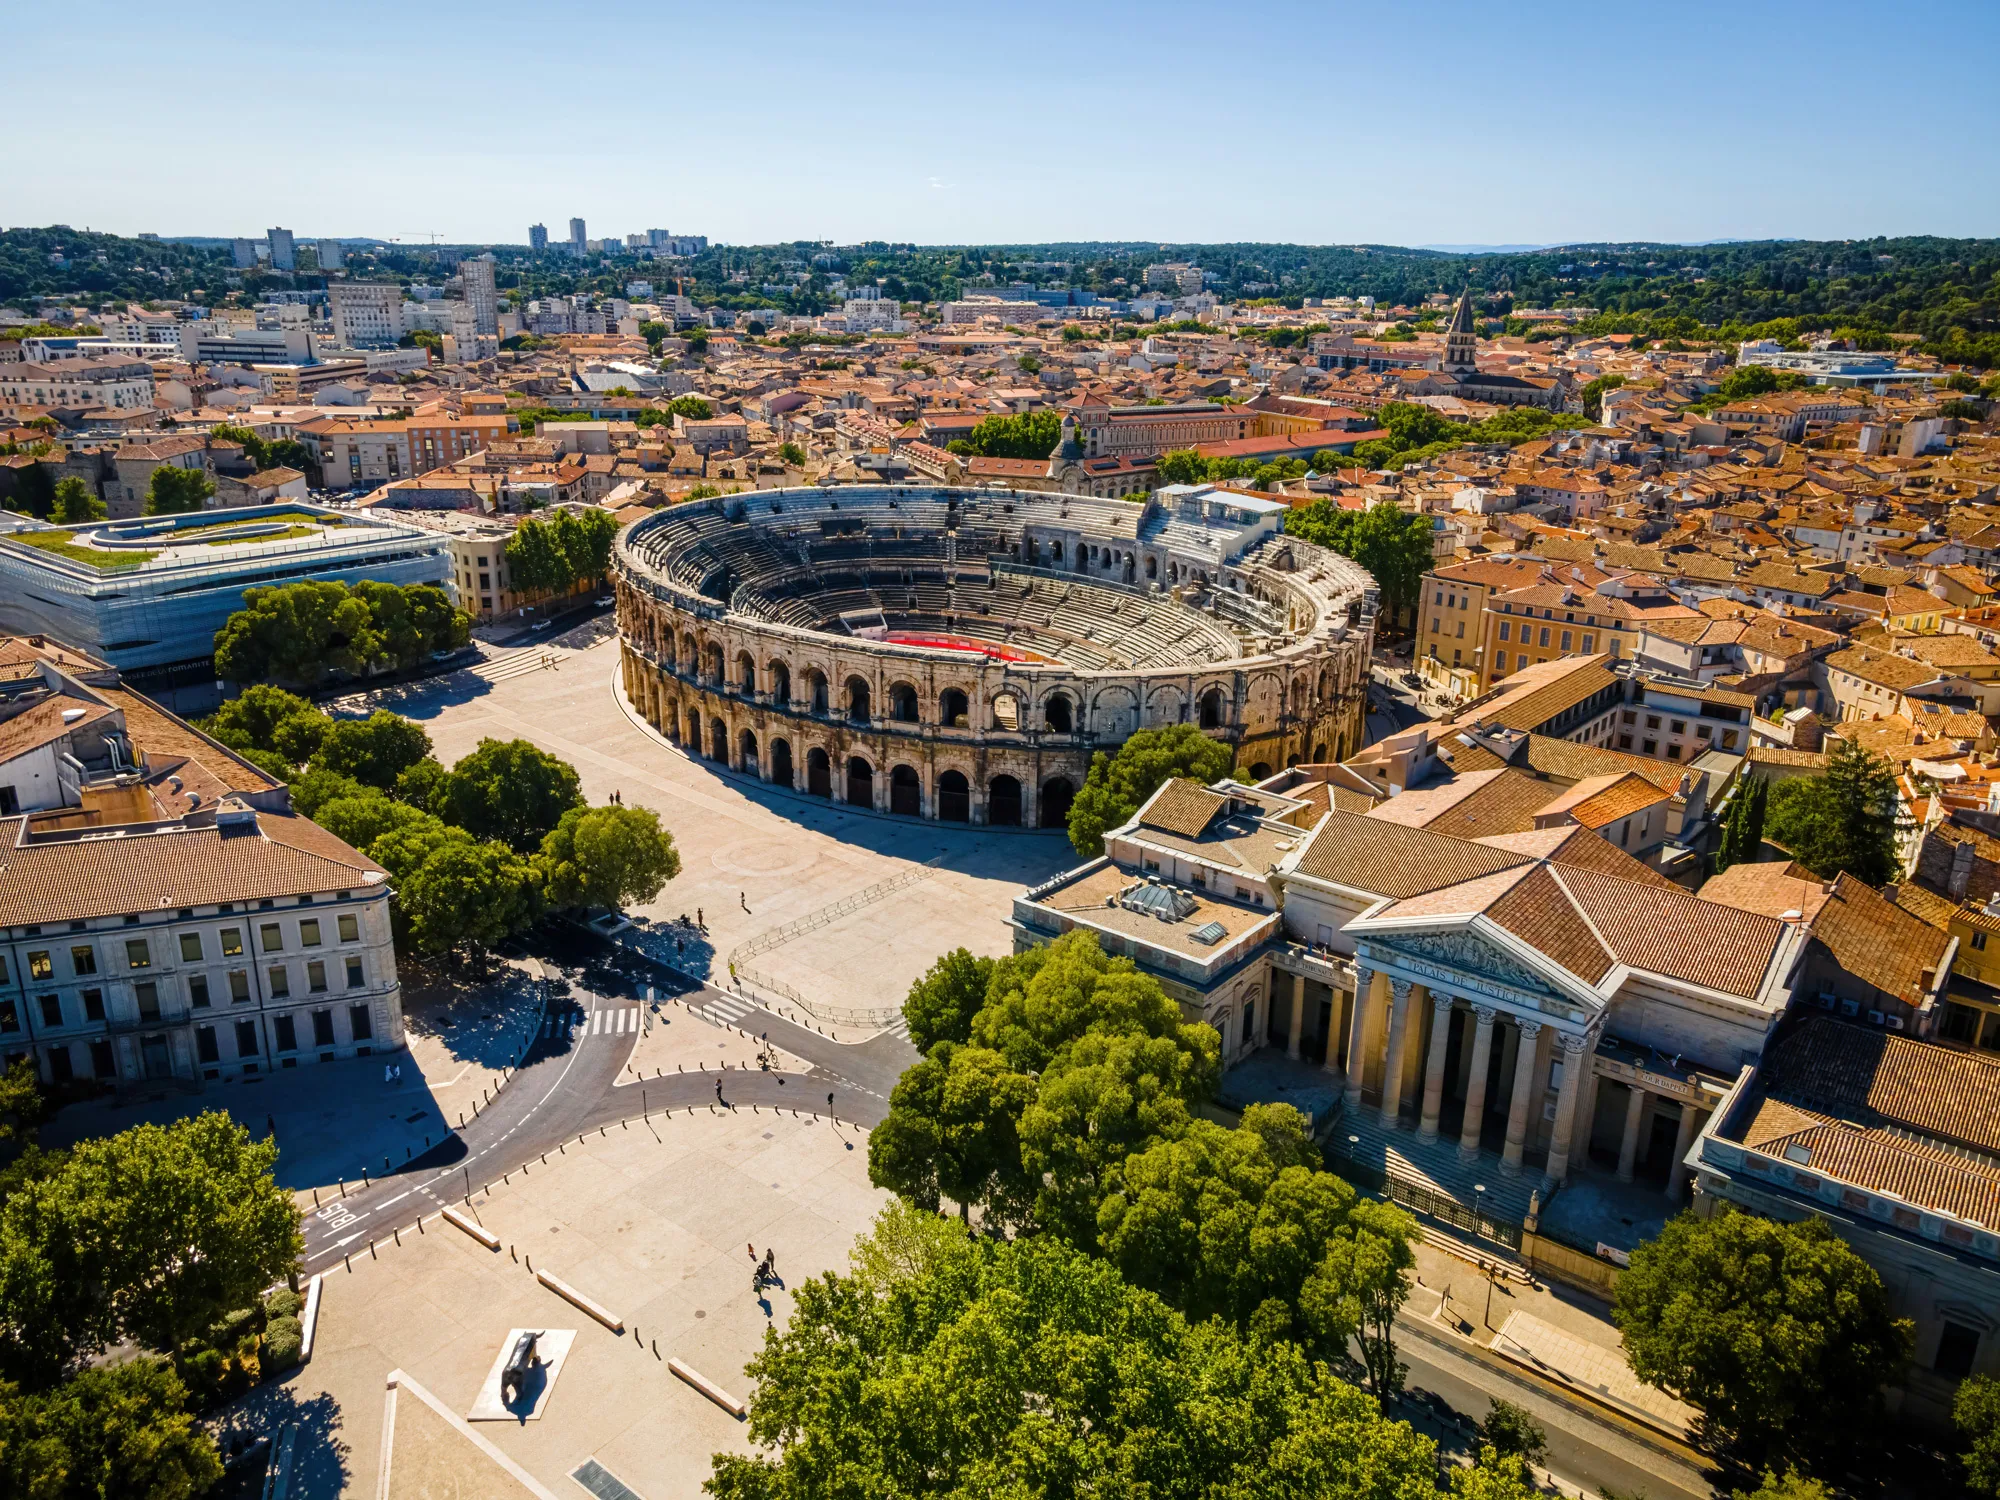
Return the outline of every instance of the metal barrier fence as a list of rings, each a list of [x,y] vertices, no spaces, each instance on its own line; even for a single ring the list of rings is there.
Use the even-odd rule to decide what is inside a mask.
[[[1519,1222],[1479,1211],[1444,1192],[1394,1176],[1329,1149],[1325,1152],[1328,1168],[1359,1186],[1381,1193],[1390,1200],[1447,1226],[1503,1244],[1517,1252],[1521,1249],[1524,1226]]]
[[[805,933],[825,927],[842,917],[884,899],[888,895],[928,878],[946,856],[941,854],[917,866],[814,912],[748,939],[732,951],[728,961],[732,969],[741,972],[743,961],[774,949]]]

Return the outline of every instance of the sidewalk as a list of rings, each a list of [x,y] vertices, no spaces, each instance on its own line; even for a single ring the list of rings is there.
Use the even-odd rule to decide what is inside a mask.
[[[1408,1305],[1412,1312],[1436,1321],[1500,1355],[1542,1373],[1632,1418],[1686,1443],[1696,1411],[1637,1379],[1624,1358],[1621,1335],[1606,1305],[1577,1292],[1542,1281],[1530,1286],[1502,1278],[1491,1285],[1474,1264],[1421,1241],[1416,1248],[1418,1283]]]

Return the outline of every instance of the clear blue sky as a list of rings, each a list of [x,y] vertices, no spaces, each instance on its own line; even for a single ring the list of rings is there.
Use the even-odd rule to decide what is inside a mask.
[[[573,213],[597,236],[661,227],[733,242],[877,238],[935,243],[1124,239],[1496,244],[1596,240],[1999,234],[2000,0],[1855,4],[1842,0],[1750,0],[1731,6],[1308,0],[1246,5],[1134,4],[591,4],[216,5],[24,4],[9,21],[11,150],[0,189],[0,221],[172,234],[443,234],[447,240],[522,242],[536,220],[561,238]]]

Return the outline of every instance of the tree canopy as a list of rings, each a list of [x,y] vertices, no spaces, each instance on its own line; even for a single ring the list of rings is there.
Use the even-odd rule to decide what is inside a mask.
[[[0,1390],[0,1492],[27,1500],[191,1500],[208,1493],[224,1473],[214,1443],[186,1411],[187,1389],[169,1366],[155,1359],[141,1358],[113,1366],[83,1370],[60,1386],[27,1394]]]
[[[231,614],[214,640],[217,676],[234,683],[283,683],[313,688],[335,671],[353,676],[414,666],[429,653],[460,648],[470,639],[470,616],[455,607],[442,589],[432,585],[397,585],[366,581],[351,586],[332,580],[310,580],[245,590],[244,608]]]
[[[611,513],[595,507],[583,511],[559,510],[550,520],[524,519],[506,545],[506,556],[515,587],[531,593],[567,594],[579,584],[604,577],[609,569],[612,544],[619,527]]]
[[[2000,1382],[1989,1376],[1974,1375],[1961,1382],[1954,1399],[1953,1422],[1967,1445],[1962,1458],[1968,1485],[1980,1496],[2000,1496]]]
[[[402,773],[429,756],[432,741],[422,727],[408,719],[379,708],[364,720],[344,719],[331,722],[313,753],[314,764],[383,791],[394,790]]]
[[[619,907],[649,903],[680,870],[680,859],[672,839],[652,809],[607,805],[593,808],[571,807],[542,841],[538,857],[546,878],[545,897],[553,907]]]
[[[995,967],[995,959],[976,956],[962,946],[941,956],[925,974],[912,984],[903,1006],[911,1042],[926,1054],[940,1041],[966,1042],[970,1039],[972,1020],[985,1001]]]
[[[1909,1354],[1910,1326],[1893,1318],[1880,1277],[1818,1217],[1790,1224],[1725,1209],[1708,1218],[1684,1211],[1635,1251],[1618,1285],[1615,1313],[1634,1374],[1698,1408],[1702,1440],[1754,1469],[1794,1462],[1809,1472],[1835,1462],[1879,1420],[1882,1389]]]
[[[1423,577],[1435,563],[1431,517],[1409,513],[1384,500],[1367,511],[1347,511],[1320,498],[1288,512],[1285,523],[1286,532],[1351,558],[1369,572],[1379,587],[1384,605],[1399,612],[1417,601]]]
[[[147,516],[161,516],[199,511],[205,507],[207,499],[215,493],[215,483],[203,469],[185,468],[168,464],[155,468],[150,477],[144,511]]]
[[[55,486],[52,509],[49,519],[59,525],[80,525],[106,517],[106,507],[81,478],[70,476],[62,479]]]
[[[495,839],[524,854],[538,849],[566,812],[584,805],[576,769],[525,740],[501,741],[483,738],[475,750],[456,763],[434,792],[435,811],[448,822],[465,829],[478,840]]]
[[[1061,417],[1054,411],[1042,409],[1016,415],[986,417],[976,424],[966,438],[955,440],[947,445],[952,452],[968,456],[1038,459],[1047,459],[1061,441]]]
[[[1104,833],[1128,821],[1147,798],[1170,778],[1183,777],[1207,786],[1229,774],[1235,754],[1228,744],[1208,737],[1192,724],[1138,730],[1113,752],[1096,751],[1083,787],[1072,802],[1067,825],[1073,848],[1086,859],[1102,854]]]
[[[1789,849],[1798,860],[1826,880],[1845,872],[1873,886],[1890,879],[1897,868],[1894,819],[1899,791],[1892,766],[1853,740],[1840,740],[1832,749],[1826,771],[1817,776],[1791,778],[1771,788],[1761,834]]]

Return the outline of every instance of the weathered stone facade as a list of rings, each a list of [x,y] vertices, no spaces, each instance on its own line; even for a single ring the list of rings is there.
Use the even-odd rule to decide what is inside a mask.
[[[1177,536],[1144,534],[1171,531],[1154,506],[1042,494],[847,487],[757,494],[672,507],[636,524],[618,541],[615,568],[625,696],[651,725],[692,753],[795,790],[892,813],[987,825],[1061,826],[1095,751],[1113,747],[1139,728],[1192,722],[1234,745],[1240,765],[1257,777],[1284,765],[1343,758],[1360,747],[1373,619],[1374,583],[1351,562],[1253,524],[1201,529],[1181,510]],[[1006,625],[1015,660],[805,627],[774,618],[785,606],[828,608],[833,597],[873,599],[890,633],[1002,636],[982,602],[1052,601],[1050,611],[1127,609],[1134,624],[1077,641],[1075,655],[1115,663],[1095,671],[1064,662],[1065,625]],[[833,534],[849,557],[836,566],[812,555]],[[959,538],[976,543],[977,561],[958,559]],[[1129,645],[1152,630],[1167,647]],[[1176,652],[1210,659],[1144,663]],[[951,589],[952,614],[934,602]]]

